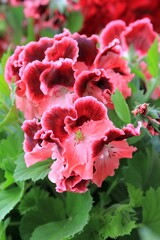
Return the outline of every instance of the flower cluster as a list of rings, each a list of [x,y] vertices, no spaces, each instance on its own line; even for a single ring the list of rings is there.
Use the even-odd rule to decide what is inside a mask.
[[[154,26],[155,30],[160,33],[160,28],[158,18],[159,20],[160,10],[160,1],[156,0],[153,1],[149,0],[138,1],[138,0],[133,1],[121,0],[122,1],[116,0],[103,0],[105,1],[97,0],[80,0],[79,2],[84,18],[84,22],[83,26],[81,30],[81,33],[87,34],[89,36],[94,33],[99,33],[105,26],[107,24],[111,21],[115,20],[120,19],[124,21],[128,24],[135,21],[135,20],[140,19],[147,17],[149,18]]]
[[[21,6],[23,7],[25,17],[28,18],[32,18],[34,21],[34,30],[37,34],[43,29],[49,28],[53,30],[62,30],[63,27],[66,21],[66,15],[65,11],[58,9],[58,4],[56,3],[52,3],[52,1],[48,0],[33,0],[35,1],[29,0],[9,0],[9,4],[14,7]],[[74,3],[74,1],[68,0],[64,2],[64,7],[63,7],[66,12],[77,10],[77,4]]]
[[[126,26],[126,23],[122,20],[118,20],[112,21],[101,31],[100,36],[101,45],[102,49],[108,44],[115,39],[119,39],[121,47],[122,47],[122,55],[129,60],[130,56],[128,56],[130,53],[130,48],[132,47],[134,52],[131,60],[132,64],[133,65],[135,61],[136,66],[144,75],[146,80],[150,81],[151,80],[151,76],[148,70],[148,66],[144,60],[147,54],[149,49],[153,43],[156,38],[157,38],[159,42],[159,37],[157,33],[153,30],[153,26],[148,18],[144,18],[136,21]],[[151,96],[152,99],[158,99],[160,96],[160,86],[157,86],[154,90]]]
[[[14,81],[16,85],[16,102],[17,108],[23,112],[26,119],[22,127],[25,134],[24,146],[25,156],[25,160],[27,167],[49,158],[54,159],[49,174],[49,180],[56,184],[56,190],[59,192],[67,191],[80,192],[85,192],[90,181],[100,186],[106,177],[114,175],[114,170],[118,168],[120,159],[125,158],[132,158],[132,154],[137,148],[128,145],[126,139],[130,137],[140,135],[140,122],[136,128],[131,123],[121,129],[116,128],[108,116],[107,109],[114,109],[114,105],[112,101],[112,96],[118,88],[125,99],[131,95],[131,90],[128,84],[133,78],[126,61],[123,57],[123,50],[118,39],[111,41],[105,45],[104,34],[99,38],[96,34],[89,37],[77,33],[71,34],[66,28],[63,33],[55,35],[53,39],[45,37],[36,42],[31,42],[24,46],[18,46],[13,54],[7,61],[5,73],[5,78],[9,85]]]

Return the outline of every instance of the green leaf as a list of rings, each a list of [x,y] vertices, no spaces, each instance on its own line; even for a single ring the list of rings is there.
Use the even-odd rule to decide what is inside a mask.
[[[135,188],[133,185],[129,184],[127,184],[127,187],[130,199],[130,205],[133,207],[138,207],[142,206],[143,191],[139,188]]]
[[[7,171],[6,170],[4,175],[6,180],[2,183],[0,185],[0,189],[3,190],[5,189],[14,183],[13,175],[9,172]]]
[[[154,42],[151,46],[147,54],[148,69],[151,75],[156,78],[157,77],[159,73],[158,60],[158,38],[156,38]]]
[[[29,211],[22,217],[20,225],[20,233],[23,240],[28,240],[30,239],[33,232],[38,226],[45,224],[49,222],[55,221],[59,221],[65,218],[65,210],[63,201],[59,198],[47,197],[48,198],[41,198],[35,207],[35,209],[31,211]]]
[[[152,188],[151,188],[146,192],[146,196],[143,199],[142,211],[143,219],[143,223],[148,227],[154,232],[158,234],[160,234],[160,199],[160,187],[156,190],[155,190]]]
[[[38,187],[34,187],[26,194],[25,195],[21,201],[19,206],[19,210],[22,215],[25,214],[30,211],[37,210],[38,205],[39,201],[42,201],[42,199],[46,199],[48,197],[49,193],[46,191]]]
[[[32,235],[31,240],[45,240],[43,239],[52,240],[62,240],[73,237],[75,234],[81,231],[87,223],[89,218],[89,213],[91,209],[92,205],[92,199],[89,193],[90,192],[83,194],[79,194],[67,193],[66,204],[66,219],[65,219],[61,221],[56,221],[48,223],[44,225],[40,226],[34,231]]]
[[[118,116],[115,111],[116,110],[112,110],[108,109],[107,112],[108,110],[108,115],[110,120],[113,122],[116,127],[121,128],[124,124],[124,123]]]
[[[134,187],[143,189],[145,191],[149,189],[151,187],[156,188],[159,186],[160,178],[160,173],[159,175],[160,169],[160,158],[156,153],[156,152],[151,146],[147,145],[145,140],[143,141],[144,145],[143,147],[142,142],[141,140],[141,143],[142,149],[138,149],[138,151],[134,154],[132,159],[128,160],[128,166],[123,168],[124,178],[125,176],[125,182],[132,184]]]
[[[14,177],[16,181],[24,181],[30,179],[35,182],[36,181],[40,179],[44,179],[48,174],[50,170],[50,167],[53,161],[52,159],[44,160],[46,161],[39,162],[35,164],[30,167],[27,168],[25,164],[24,158],[25,157],[21,156],[16,163],[17,165],[15,170]]]
[[[75,12],[70,12],[70,13],[67,19],[67,24],[66,28],[68,28],[71,32],[72,33],[77,32],[81,29],[83,21],[83,17],[81,13],[78,11],[73,11]]]
[[[10,212],[19,201],[22,195],[23,191],[23,189],[21,189],[18,187],[14,187],[14,188],[1,191],[0,194],[0,210],[1,208],[0,215],[0,221]]]
[[[117,237],[126,235],[130,234],[133,229],[137,227],[136,225],[135,218],[135,213],[133,209],[132,209],[130,205],[125,204],[123,205],[119,205],[116,207],[112,206],[106,213],[103,220],[104,221],[104,225],[100,231],[102,235],[104,238],[105,239],[109,237],[113,238],[117,238]]]
[[[7,138],[0,141],[0,167],[1,167],[10,171],[13,172],[14,168],[14,163],[17,158],[22,151],[23,149],[22,150],[23,133],[21,129],[20,128],[16,128],[16,134],[14,133],[9,135]]]
[[[126,102],[121,92],[117,89],[116,90],[114,94],[113,94],[111,98],[114,105],[115,111],[120,119],[124,122],[126,123],[130,123],[131,121],[130,111]]]
[[[92,210],[90,214],[90,218],[88,224],[84,227],[83,231],[82,231],[75,235],[72,239],[77,240],[90,240],[88,239],[97,240],[104,240],[100,233],[100,229],[102,225],[101,216],[102,218],[102,211],[103,207],[98,205],[98,206],[95,205],[92,209]]]

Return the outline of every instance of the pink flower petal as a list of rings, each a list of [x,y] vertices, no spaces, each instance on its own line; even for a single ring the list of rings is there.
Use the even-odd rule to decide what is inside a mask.
[[[74,76],[74,72],[72,68],[72,64],[73,64],[72,60],[68,59],[67,59],[51,63],[49,68],[48,68],[42,73],[40,77],[41,85],[40,87],[44,94],[54,96],[52,95],[56,95],[57,90],[56,86],[62,86],[67,89],[73,89],[73,87],[75,80]],[[64,95],[65,93],[66,92],[62,93]],[[55,92],[54,90],[55,87]]]
[[[75,93],[79,96],[77,97],[88,96],[92,96],[96,98],[98,100],[102,102],[107,106],[107,102],[111,102],[111,93],[115,93],[114,92],[116,88],[116,85],[115,85],[113,80],[109,78],[104,69],[95,69],[92,71],[85,71],[80,74],[77,79],[74,86],[75,88]]]
[[[65,137],[66,137],[67,133],[64,128],[65,124],[64,121],[65,117],[69,115],[74,117],[76,113],[75,113],[74,109],[70,108],[70,109],[65,108],[61,108],[61,107],[57,105],[58,106],[54,106],[47,111],[43,114],[41,122],[42,122],[43,127],[47,130],[52,130],[54,133],[55,137],[60,139],[62,142]]]
[[[98,39],[96,35],[93,35],[89,38],[88,38],[84,35],[79,35],[78,33],[74,33],[73,35],[73,39],[75,39],[77,41],[79,50],[77,62],[83,62],[86,64],[84,65],[90,66],[92,65],[96,56],[98,52],[98,50],[96,46],[98,42]],[[77,67],[79,66],[77,65],[76,65]]]
[[[52,153],[52,149],[55,144],[53,133],[50,131],[45,133],[42,128],[41,123],[39,123],[37,119],[32,119],[34,120],[29,120],[24,122],[22,126],[22,128],[25,134],[25,139],[23,145],[23,149],[24,147],[25,154],[24,159],[25,157],[26,166],[28,167],[38,162],[45,160],[50,157],[51,157]]]
[[[54,42],[54,39],[46,37],[42,37],[44,38],[39,38],[41,39],[37,42],[31,42],[26,45],[24,49],[22,57],[23,57],[24,65],[25,65],[36,60],[42,61],[45,57],[45,52],[48,48],[52,46]]]
[[[85,121],[86,122],[91,120],[96,121],[97,121],[108,118],[107,117],[107,111],[103,104],[102,103],[97,101],[94,97],[90,97],[86,96],[88,97],[83,97],[76,100],[74,104],[74,106],[76,113],[76,117],[68,116],[65,118],[65,122],[67,131],[68,131],[73,128],[73,129],[83,125]]]
[[[44,70],[51,66],[50,65],[49,63],[42,63],[38,61],[34,61],[34,62],[28,64],[25,69],[23,73],[23,75],[22,79],[26,84],[26,95],[28,99],[34,103],[37,103],[43,101],[44,98],[45,100],[45,96],[43,92],[41,91],[40,86],[40,76]]]
[[[116,38],[120,40],[121,40],[121,36],[122,30],[123,32],[126,28],[126,23],[124,21],[120,20],[117,20],[109,22],[106,26],[102,31],[100,35],[100,45],[102,49],[106,47],[111,42]]]
[[[66,58],[72,59],[73,61],[77,61],[76,60],[78,56],[78,51],[77,42],[70,37],[63,37],[61,40],[57,41],[54,42],[53,46],[47,49],[46,52],[46,56],[45,60],[48,61],[55,61],[60,59],[63,58],[65,59]]]
[[[132,44],[136,50],[137,51],[141,54],[146,54],[149,48],[153,42],[157,35],[155,31],[154,33],[153,27],[149,19],[147,18],[143,18],[145,19],[138,20],[133,23],[130,24],[123,33],[122,36],[124,39],[124,43],[126,44],[126,48],[127,48]]]
[[[95,157],[94,162],[95,160],[94,168],[95,166],[95,172],[92,181],[99,187],[100,187],[103,181],[109,176],[113,176],[114,174],[115,169],[117,169],[119,165],[119,160],[122,158],[132,158],[132,153],[137,149],[133,147],[128,145],[128,143],[124,140],[122,141],[113,141],[107,145],[104,145],[104,146],[99,154]]]

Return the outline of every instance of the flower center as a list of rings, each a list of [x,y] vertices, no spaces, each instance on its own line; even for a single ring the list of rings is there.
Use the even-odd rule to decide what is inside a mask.
[[[82,131],[80,129],[76,132],[75,137],[76,141],[79,142],[85,139],[84,138]]]

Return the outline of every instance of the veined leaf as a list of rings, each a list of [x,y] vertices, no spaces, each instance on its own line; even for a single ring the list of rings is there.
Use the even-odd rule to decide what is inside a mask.
[[[160,234],[160,203],[159,205],[160,199],[160,187],[156,190],[155,190],[152,188],[151,188],[147,191],[146,195],[143,199],[142,211],[143,219],[143,223],[148,227],[154,232],[158,234]]]
[[[62,240],[67,239],[72,237],[77,233],[81,231],[87,223],[89,218],[89,213],[91,209],[92,205],[92,199],[89,193],[90,192],[83,194],[79,194],[67,193],[66,204],[66,208],[65,206],[66,212],[66,219],[65,219],[61,221],[56,221],[48,223],[39,227],[35,229],[30,240],[45,240],[43,239],[52,240]]]
[[[124,236],[130,234],[133,229],[137,227],[136,224],[135,217],[135,213],[131,206],[126,204],[125,204],[115,207],[111,207],[105,214],[103,218],[104,225],[100,231],[105,240],[106,239],[109,237],[114,238],[116,238],[120,236]]]
[[[25,163],[23,155],[21,155],[17,162],[17,165],[15,170],[14,177],[16,181],[24,181],[30,179],[32,179],[32,181],[36,181],[40,179],[44,179],[48,174],[50,170],[50,167],[53,161],[54,160],[49,159],[41,162],[39,162],[27,168]]]
[[[139,188],[137,188],[130,184],[127,184],[127,187],[130,199],[130,203],[132,207],[138,207],[142,206],[143,191]]]
[[[36,206],[34,206],[34,209],[31,210],[31,207],[22,218],[20,224],[20,233],[23,240],[30,240],[31,236],[33,232],[38,226],[46,224],[49,222],[56,221],[60,221],[64,219],[65,219],[65,211],[64,204],[61,198],[48,197],[42,198],[41,194],[38,202],[37,200]],[[31,201],[33,206],[35,202],[33,201]],[[43,216],[41,217],[38,216]]]
[[[26,214],[28,212],[35,210],[37,210],[39,205],[38,206],[39,201],[43,201],[41,200],[48,198],[49,193],[46,191],[38,187],[34,187],[26,194],[25,195],[21,201],[19,206],[19,210],[21,214]]]
[[[22,196],[23,192],[23,187],[21,190],[19,187],[15,187],[11,189],[7,189],[0,192],[0,221],[9,213],[20,200]]]

